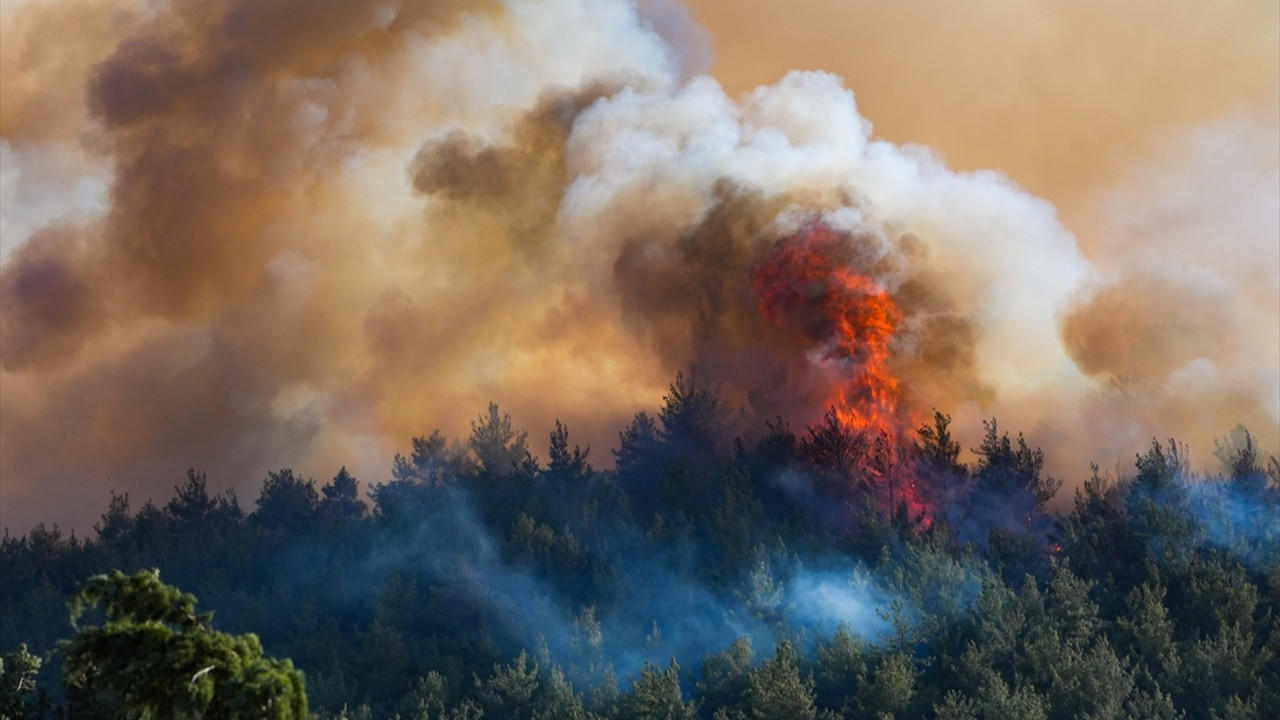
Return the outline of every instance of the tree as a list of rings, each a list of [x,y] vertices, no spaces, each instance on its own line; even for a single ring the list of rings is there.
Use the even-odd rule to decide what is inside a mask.
[[[802,453],[806,460],[824,474],[832,476],[835,482],[847,484],[858,465],[864,457],[868,447],[868,440],[865,434],[853,430],[851,426],[841,420],[833,407],[826,412],[821,422],[808,428],[808,433],[802,442]]]
[[[1174,641],[1174,625],[1164,604],[1165,588],[1157,582],[1148,582],[1134,588],[1127,597],[1127,612],[1116,620],[1117,636],[1127,650],[1128,658],[1136,668],[1136,677],[1141,689],[1151,692],[1153,697],[1159,694],[1160,687],[1159,679],[1177,677],[1181,666],[1181,660],[1177,646]]]
[[[457,444],[450,444],[438,429],[428,437],[416,437],[412,439],[412,454],[407,459],[398,452],[394,457],[392,470],[393,482],[406,482],[431,486],[442,486],[453,482],[460,475],[471,470],[466,454],[466,450]]]
[[[852,634],[847,624],[841,623],[831,639],[820,644],[817,649],[818,667],[815,687],[819,704],[825,709],[836,710],[845,704],[855,692],[858,681],[866,676],[868,669],[868,652],[863,642]]]
[[[1007,433],[999,433],[996,419],[983,423],[986,431],[981,444],[974,451],[981,459],[974,475],[974,480],[967,505],[967,516],[958,534],[962,540],[975,540],[989,544],[1015,576],[1020,576],[1024,570],[1035,569],[1041,549],[1048,544],[1048,536],[1052,528],[1043,508],[1062,484],[1061,480],[1043,476],[1044,454],[1040,448],[1032,449],[1020,433],[1015,446]],[[991,543],[993,533],[997,542]]]
[[[617,472],[620,477],[642,477],[652,472],[660,443],[658,429],[652,418],[644,411],[635,415],[632,421],[619,435],[619,448],[613,451]]]
[[[913,446],[916,459],[916,475],[919,488],[925,497],[926,504],[932,508],[936,517],[948,517],[948,511],[958,506],[967,490],[968,470],[959,460],[961,449],[959,442],[955,441],[950,431],[951,417],[934,409],[934,420],[932,425],[922,424],[917,430]]]
[[[0,661],[0,720],[32,720],[43,715],[50,705],[49,699],[43,690],[37,688],[36,681],[42,662],[40,658],[29,653],[25,644],[20,644],[16,651],[6,654]]]
[[[165,512],[175,529],[182,533],[206,537],[210,532],[221,533],[240,521],[243,515],[234,494],[230,492],[224,495],[212,496],[208,494],[206,472],[188,469],[187,482],[181,486],[175,486],[176,496],[166,505]]]
[[[716,453],[722,430],[722,404],[717,391],[706,384],[692,378],[687,379],[681,372],[669,387],[670,391],[663,399],[664,403],[659,414],[663,439],[673,451],[680,455],[707,456]]]
[[[534,714],[535,720],[587,720],[587,714],[580,697],[574,690],[563,670],[556,666],[552,666],[541,688]]]
[[[539,687],[539,668],[536,662],[530,662],[527,653],[522,651],[516,661],[509,665],[495,666],[491,677],[483,681],[475,677],[477,697],[486,717],[506,718],[512,720],[526,720],[532,717],[534,706],[533,699]]]
[[[1143,545],[1149,555],[1159,563],[1184,563],[1198,539],[1196,525],[1192,518],[1189,505],[1189,495],[1183,479],[1188,471],[1188,448],[1169,438],[1167,453],[1157,440],[1153,439],[1151,448],[1144,454],[1137,456],[1135,463],[1138,473],[1131,485],[1125,502],[1128,519],[1134,540]]]
[[[641,514],[648,515],[658,508],[657,490],[662,471],[662,445],[656,423],[646,412],[639,412],[624,430],[620,432],[618,449],[614,450],[616,474],[620,487],[630,495],[635,508]]]
[[[339,523],[355,520],[364,516],[368,506],[359,498],[359,482],[347,470],[344,465],[331,482],[321,488],[322,497],[319,502],[318,511],[320,515],[330,521]]]
[[[1226,474],[1234,481],[1257,478],[1265,480],[1265,474],[1258,461],[1258,455],[1250,432],[1244,425],[1238,425],[1224,439],[1214,439],[1214,454],[1220,461]]]
[[[460,476],[474,472],[474,464],[468,456],[466,449],[456,443],[451,445],[437,429],[430,437],[415,437],[412,441],[413,451],[409,459],[397,452],[393,461],[392,480],[385,483],[375,483],[370,493],[374,503],[374,515],[383,520],[407,521],[429,514],[431,509],[443,501],[445,488],[454,486]]]
[[[720,710],[736,707],[742,702],[749,686],[749,677],[754,660],[754,654],[749,637],[738,638],[726,651],[708,657],[701,666],[699,679],[695,684],[702,703],[703,712],[710,716]]]
[[[1023,436],[1019,433],[1016,449],[1007,434],[999,434],[996,419],[984,423],[985,433],[981,446],[973,451],[982,458],[977,473],[977,485],[974,491],[1002,495],[1021,501],[1028,513],[1040,511],[1059,489],[1063,481],[1049,477],[1042,477],[1044,454],[1040,448],[1031,449]]]
[[[591,468],[587,461],[590,450],[590,445],[584,451],[578,446],[574,446],[572,451],[569,450],[568,439],[568,429],[558,418],[555,422],[555,428],[550,434],[548,471],[559,477],[576,478],[581,477],[591,472]]]
[[[122,701],[128,711],[142,718],[208,719],[216,720],[252,717],[273,720],[301,720],[308,717],[303,677],[288,660],[264,659],[258,638],[252,634],[233,636],[215,631],[209,625],[213,613],[196,614],[196,598],[160,581],[156,570],[126,576],[118,571],[92,577],[83,584],[73,599],[71,619],[77,634],[61,646],[66,659],[64,674],[70,686],[81,687],[91,684]],[[86,612],[101,607],[106,621],[98,626],[77,624]]]
[[[134,526],[134,520],[130,512],[130,503],[128,493],[118,495],[112,490],[108,510],[101,517],[101,522],[94,525],[94,529],[100,541],[107,544],[119,542],[129,536]]]
[[[472,433],[469,441],[469,445],[483,472],[490,475],[506,475],[527,467],[532,459],[527,446],[527,432],[517,432],[513,429],[510,414],[500,414],[497,404],[490,402],[487,412],[471,423]]]
[[[269,528],[299,529],[305,526],[314,519],[319,502],[319,496],[316,490],[314,480],[297,477],[290,468],[284,468],[277,472],[268,472],[268,476],[264,481],[259,497],[256,501],[257,509],[252,516],[253,520]]]
[[[1059,524],[1061,558],[1076,574],[1098,583],[1104,611],[1120,613],[1127,589],[1135,585],[1134,575],[1142,571],[1141,558],[1145,551],[1134,542],[1124,510],[1124,487],[1099,475],[1098,465],[1092,465],[1091,477],[1075,491],[1074,510]]]
[[[697,718],[695,703],[684,701],[680,683],[678,666],[673,659],[665,672],[646,662],[631,692],[622,699],[621,708],[622,712],[621,716],[630,720],[693,720]]]
[[[933,425],[923,424],[917,429],[917,437],[913,442],[914,447],[920,458],[932,468],[940,472],[947,472],[962,476],[967,472],[965,466],[958,461],[962,446],[953,439],[950,430],[951,417],[935,409]]]
[[[774,658],[764,663],[750,674],[748,679],[747,704],[751,717],[755,720],[813,720],[816,714],[813,677],[801,677],[798,656],[790,642],[784,641],[779,645]]]
[[[919,673],[910,657],[902,652],[892,652],[882,655],[870,681],[862,684],[857,693],[857,704],[861,711],[860,716],[882,718],[907,717],[906,711],[916,692],[915,685]]]

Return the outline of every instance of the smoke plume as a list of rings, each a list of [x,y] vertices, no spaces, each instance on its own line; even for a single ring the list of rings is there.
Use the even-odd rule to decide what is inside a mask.
[[[611,447],[630,414],[653,406],[680,369],[717,382],[748,433],[773,414],[812,423],[861,355],[832,359],[826,334],[763,314],[752,276],[786,241],[820,225],[834,238],[830,257],[891,299],[900,314],[884,362],[900,388],[894,411],[907,427],[935,405],[976,436],[981,416],[1024,430],[1071,474],[1102,451],[1126,459],[1153,433],[1200,443],[1244,421],[1271,453],[1280,427],[1275,115],[1247,109],[1171,136],[1097,201],[1085,243],[1063,227],[1054,208],[995,171],[954,172],[930,149],[878,139],[842,79],[826,72],[795,72],[734,98],[708,75],[708,39],[681,5],[663,0],[473,0],[317,2],[50,0],[7,5],[3,12],[3,264],[0,268],[0,466],[3,524],[19,532],[40,519],[86,529],[112,490],[162,499],[192,465],[250,499],[267,469],[289,465],[322,477],[345,464],[371,483],[384,478],[392,453],[435,428],[458,438],[477,409],[494,400],[537,435],[559,417],[599,448]],[[1230,237],[1232,252],[1210,249]]]

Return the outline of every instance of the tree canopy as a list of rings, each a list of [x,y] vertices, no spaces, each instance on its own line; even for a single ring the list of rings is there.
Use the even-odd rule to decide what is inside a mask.
[[[1093,467],[1064,514],[1052,509],[1060,481],[1045,474],[1045,454],[1027,438],[987,421],[973,463],[964,463],[948,416],[938,410],[908,438],[863,434],[831,414],[797,430],[781,417],[726,438],[744,419],[732,416],[712,386],[680,377],[659,409],[638,413],[620,435],[613,469],[593,467],[565,424],[549,429],[547,463],[535,458],[526,433],[494,404],[473,420],[470,437],[418,436],[363,497],[360,482],[343,467],[323,486],[283,465],[264,477],[251,513],[194,469],[161,504],[114,494],[88,539],[47,526],[0,539],[0,718],[294,718],[392,720],[513,718],[735,720],[762,718],[1086,718],[1207,720],[1280,717],[1280,473],[1244,429],[1233,430],[1217,445],[1221,474],[1192,473],[1184,444],[1152,440],[1127,471],[1109,475]],[[204,611],[179,586],[199,594],[219,615]]]

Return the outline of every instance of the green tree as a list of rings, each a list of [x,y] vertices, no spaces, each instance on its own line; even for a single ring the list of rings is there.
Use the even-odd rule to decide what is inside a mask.
[[[472,433],[468,442],[482,471],[491,475],[505,475],[527,468],[532,459],[527,446],[527,433],[514,431],[510,414],[500,413],[496,403],[490,403],[487,412],[471,423]]]
[[[1199,539],[1196,525],[1192,518],[1189,505],[1189,497],[1184,479],[1188,472],[1188,447],[1170,438],[1167,451],[1153,438],[1151,448],[1144,454],[1137,456],[1135,463],[1138,472],[1131,485],[1126,500],[1126,511],[1134,539],[1159,565],[1184,564]]]
[[[1097,465],[1091,465],[1091,477],[1075,491],[1074,510],[1059,524],[1061,559],[1080,577],[1092,579],[1098,586],[1103,613],[1117,613],[1122,611],[1126,592],[1140,582],[1134,577],[1142,572],[1142,558],[1146,551],[1133,539],[1124,507],[1124,487],[1100,475]]]
[[[223,534],[242,519],[243,515],[235,495],[229,491],[224,495],[210,496],[207,489],[207,474],[189,468],[186,483],[175,487],[176,494],[165,507],[165,513],[172,525],[179,533],[207,539],[213,534]]]
[[[723,407],[718,392],[707,384],[692,378],[686,378],[681,372],[670,386],[659,414],[662,430],[662,438],[676,454],[704,458],[716,451],[721,440]]]
[[[1061,481],[1042,474],[1045,458],[1041,448],[1032,449],[1020,433],[1015,445],[1006,433],[1000,434],[996,421],[984,422],[985,432],[982,443],[974,451],[980,459],[968,497],[965,520],[959,528],[960,539],[985,541],[987,552],[1007,582],[1016,585],[1028,574],[1042,579],[1046,570],[1045,553],[1052,524],[1045,510],[1046,504],[1061,485]]]
[[[846,624],[841,623],[831,640],[818,644],[816,685],[817,701],[823,709],[837,710],[852,698],[860,678],[865,678],[868,672],[869,654],[863,641],[854,636]]]
[[[1255,478],[1265,479],[1265,474],[1259,463],[1258,453],[1249,430],[1244,425],[1238,425],[1224,439],[1214,439],[1214,455],[1219,459],[1226,474],[1235,481]]]
[[[397,452],[393,460],[392,481],[372,485],[371,494],[374,504],[374,516],[380,520],[396,522],[414,521],[436,509],[445,496],[444,489],[455,486],[459,478],[474,473],[475,466],[464,447],[456,443],[450,444],[437,429],[429,438],[415,437],[412,441],[413,450],[410,459]]]
[[[969,474],[965,465],[959,461],[961,446],[953,437],[950,429],[951,417],[935,409],[933,424],[921,424],[917,430],[913,445],[917,488],[936,519],[948,517],[948,510],[961,504],[968,489]]]
[[[318,510],[319,515],[329,521],[340,523],[358,519],[364,516],[368,506],[359,498],[359,482],[347,470],[344,465],[331,482],[321,488],[322,497],[319,501]]]
[[[640,412],[635,415],[632,421],[619,435],[619,447],[614,450],[616,473],[619,486],[628,493],[638,515],[647,518],[658,509],[657,491],[663,465],[663,448],[657,424],[647,412]]]
[[[1000,506],[1017,522],[1030,525],[1032,514],[1040,512],[1061,486],[1063,481],[1042,475],[1045,460],[1043,451],[1039,448],[1032,449],[1020,433],[1015,446],[1007,433],[1000,434],[994,417],[990,422],[984,421],[985,434],[981,443],[974,451],[981,459],[977,470],[973,492],[977,497],[975,502],[1002,502]]]
[[[869,682],[863,683],[859,688],[856,697],[861,716],[879,718],[906,717],[906,712],[916,692],[916,683],[919,673],[910,657],[903,652],[893,652],[882,655]]]
[[[583,451],[578,445],[569,450],[569,433],[567,427],[557,418],[554,429],[550,434],[548,472],[564,478],[581,478],[591,472],[591,466],[587,463],[587,458],[590,452],[590,445]]]
[[[1166,589],[1157,582],[1147,582],[1133,589],[1127,597],[1127,612],[1116,620],[1117,636],[1137,670],[1137,677],[1140,688],[1158,694],[1161,680],[1167,681],[1178,676],[1181,664],[1178,648],[1174,641],[1174,627],[1164,603]]]
[[[66,659],[64,674],[70,686],[82,687],[88,684],[121,700],[128,711],[143,719],[158,718],[221,720],[252,717],[273,720],[301,720],[307,717],[307,701],[302,674],[289,661],[264,658],[258,638],[252,634],[233,636],[212,630],[209,624],[213,613],[196,614],[196,598],[160,581],[156,570],[126,576],[118,571],[86,580],[73,599],[71,618],[77,634],[61,646]],[[79,625],[80,618],[101,606],[105,621],[102,625]]]
[[[444,677],[437,672],[431,671],[426,676],[418,678],[412,690],[400,698],[398,717],[402,720],[480,720],[484,715],[483,710],[469,699],[464,699],[456,705],[451,705],[448,701],[447,684]]]
[[[526,653],[522,651],[516,661],[508,665],[495,666],[492,676],[485,680],[475,678],[477,697],[486,717],[505,718],[512,720],[529,720],[534,712],[534,698],[539,686],[539,668],[536,662],[531,662]]]
[[[533,716],[534,720],[587,720],[587,714],[580,695],[574,691],[573,687],[563,671],[557,666],[552,666],[543,683]]]
[[[128,493],[118,495],[112,490],[107,512],[102,515],[100,523],[95,523],[94,528],[99,540],[106,544],[118,543],[129,537],[133,530],[134,520],[130,512],[130,502]]]
[[[783,641],[778,647],[773,659],[765,662],[758,668],[750,673],[748,680],[747,705],[751,718],[755,720],[813,720],[816,716],[814,685],[813,677],[802,677],[799,666],[799,659],[795,649],[789,641]]]
[[[642,669],[641,676],[636,682],[631,693],[622,698],[620,718],[628,720],[693,720],[697,718],[695,703],[684,701],[680,683],[678,666],[673,659],[666,670],[660,670],[652,664],[646,663]]]
[[[469,460],[466,456],[466,449],[455,443],[451,445],[438,429],[428,437],[416,437],[412,439],[412,453],[408,459],[399,453],[394,456],[392,472],[393,483],[397,481],[434,486],[446,485],[456,480],[459,475],[471,470]]]
[[[695,684],[705,714],[713,714],[721,710],[730,710],[737,707],[743,700],[749,686],[749,678],[754,662],[754,654],[749,637],[740,637],[726,650],[708,657],[701,666],[699,679]]]
[[[22,644],[14,651],[0,658],[0,720],[32,720],[43,716],[50,706],[49,700],[45,692],[37,688],[37,677],[42,663],[41,659],[28,652],[26,644]]]
[[[297,477],[290,468],[284,468],[277,472],[269,472],[256,501],[257,509],[252,516],[252,520],[268,528],[302,529],[308,525],[315,517],[319,502],[319,496],[315,487],[314,480]]]
[[[933,425],[923,424],[917,429],[916,438],[913,442],[915,450],[922,461],[938,472],[951,473],[962,477],[967,473],[967,469],[959,460],[961,449],[959,442],[954,440],[950,430],[951,417],[935,409]]]

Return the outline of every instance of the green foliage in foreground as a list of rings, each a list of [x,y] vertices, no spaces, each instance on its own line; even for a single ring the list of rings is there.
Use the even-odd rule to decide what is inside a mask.
[[[259,718],[266,720],[291,720],[307,718],[307,700],[301,673],[295,670],[289,660],[264,659],[258,638],[252,634],[233,636],[210,629],[212,613],[196,614],[196,598],[160,582],[157,570],[127,576],[118,571],[93,577],[84,583],[72,602],[73,625],[89,611],[101,608],[106,616],[104,624],[78,627],[75,637],[63,644],[64,673],[70,686],[81,692],[94,692],[118,701],[122,708],[142,719],[157,718],[224,720]]]

